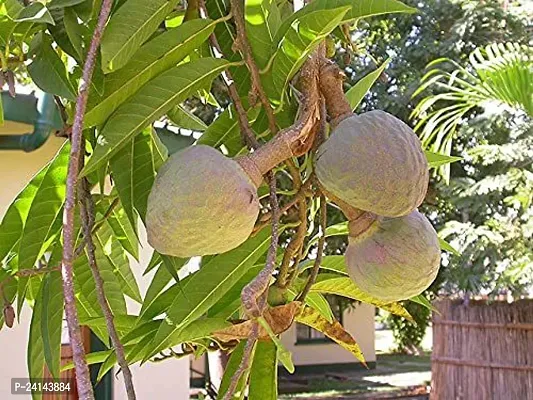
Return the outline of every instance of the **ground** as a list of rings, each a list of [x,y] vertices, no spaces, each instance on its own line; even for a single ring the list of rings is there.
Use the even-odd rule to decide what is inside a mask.
[[[427,388],[431,379],[430,349],[432,340],[430,328],[422,343],[422,347],[425,351],[423,355],[417,356],[390,354],[395,349],[391,331],[385,330],[376,330],[376,343],[377,359],[376,368],[371,370],[357,370],[340,373],[321,373],[280,378],[280,399],[310,399],[347,400],[407,398],[412,399],[427,399]]]

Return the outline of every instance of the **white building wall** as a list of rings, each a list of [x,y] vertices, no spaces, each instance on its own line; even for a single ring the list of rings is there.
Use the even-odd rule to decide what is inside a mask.
[[[28,153],[21,151],[0,151],[0,219],[4,214],[10,203],[35,173],[39,171],[55,154],[64,141],[51,136],[44,146],[34,152]],[[141,367],[133,365],[132,370],[137,393],[139,399],[169,399],[184,400],[189,398],[189,364],[187,359],[167,361],[159,364],[145,364]],[[10,380],[14,377],[27,377],[27,358],[26,353],[31,310],[26,308],[22,312],[20,324],[16,324],[12,329],[4,327],[0,332],[0,399],[10,399],[15,397],[10,394]],[[150,258],[152,250],[147,244],[142,243],[140,264],[134,263],[133,270],[139,280],[141,293],[145,293],[153,274],[143,277],[141,275]],[[126,399],[123,383],[120,377],[114,381],[114,399],[119,400]],[[130,313],[138,311],[138,305],[131,301],[128,305]],[[23,400],[32,398],[29,396],[22,396],[16,395],[16,399]]]

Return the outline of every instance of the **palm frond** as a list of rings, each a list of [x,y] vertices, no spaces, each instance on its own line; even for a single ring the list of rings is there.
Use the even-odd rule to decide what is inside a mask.
[[[453,138],[458,127],[465,122],[466,114],[476,107],[486,108],[490,104],[500,104],[525,113],[533,118],[533,47],[512,43],[499,43],[477,49],[470,55],[468,66],[462,66],[450,59],[441,58],[428,64],[429,70],[421,80],[420,86],[413,95],[414,98],[429,89],[435,89],[436,93],[426,96],[419,101],[411,116],[416,122],[415,129],[419,134],[425,149],[449,155],[452,149]],[[440,168],[438,172],[447,180],[449,179],[449,164]],[[454,68],[451,72],[445,69],[448,65]],[[496,111],[505,109],[493,107]]]

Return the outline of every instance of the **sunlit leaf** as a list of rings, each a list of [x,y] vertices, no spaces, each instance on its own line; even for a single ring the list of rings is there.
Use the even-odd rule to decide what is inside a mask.
[[[353,337],[344,329],[340,323],[335,320],[332,324],[325,319],[315,310],[306,306],[296,318],[297,322],[298,322],[311,327],[316,330],[322,333],[353,354],[362,364],[366,366],[365,358],[359,346]]]
[[[67,142],[43,171],[44,173],[42,180],[38,178],[39,184],[31,201],[31,205],[25,201],[17,206],[28,207],[24,220],[16,221],[23,224],[23,230],[20,236],[20,241],[18,254],[19,268],[32,268],[37,260],[45,250],[45,241],[52,232],[59,213],[62,208],[65,198],[67,169],[70,147]],[[33,181],[28,185],[33,185]],[[22,212],[18,217],[22,217]],[[16,220],[17,216],[13,216]]]
[[[447,164],[462,160],[462,158],[460,157],[450,156],[442,154],[430,152],[431,151],[425,151],[425,154],[428,161],[430,167],[438,167]]]
[[[229,65],[223,59],[205,58],[172,68],[149,82],[137,93],[125,103],[121,105],[109,119],[102,130],[99,144],[83,170],[80,174],[85,175],[93,171],[113,155],[135,135],[151,123],[161,117],[175,105],[183,101],[200,89],[210,87],[212,80]]]
[[[178,1],[156,0],[149,1],[141,0],[127,0],[121,6],[112,16],[106,27],[101,45],[102,63],[104,72],[108,73],[119,69],[123,67],[142,44],[150,37]]]
[[[311,292],[315,292],[333,294],[368,303],[400,316],[402,316],[408,319],[412,319],[408,312],[398,303],[387,302],[374,298],[360,290],[349,277],[338,277],[338,275],[332,275],[332,279],[325,279],[317,282],[311,287]]]
[[[388,59],[377,69],[371,72],[364,77],[360,79],[357,83],[346,92],[345,95],[349,103],[352,110],[355,110],[359,105],[371,88],[375,82],[381,75],[386,67],[388,66],[390,59]]]
[[[144,45],[135,53],[127,64],[117,72],[106,75],[103,96],[91,90],[89,96],[87,110],[84,120],[84,125],[88,127],[101,124],[124,102],[133,95],[145,84],[170,68],[174,67],[211,35],[216,23],[209,20],[197,19],[170,30],[158,36]]]

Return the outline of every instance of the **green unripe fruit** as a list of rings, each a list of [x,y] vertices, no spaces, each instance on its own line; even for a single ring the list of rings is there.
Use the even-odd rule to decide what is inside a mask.
[[[366,230],[355,237],[350,236],[345,256],[348,273],[360,289],[378,299],[389,302],[397,301],[410,298],[423,292],[435,280],[440,264],[440,248],[437,234],[427,218],[416,210],[406,216],[395,218],[377,218]]]
[[[187,257],[223,253],[240,245],[250,236],[259,212],[259,203],[256,187],[249,176],[236,161],[228,158],[212,147],[200,145],[187,148],[172,155],[160,169],[148,199],[146,222],[149,243],[160,253],[180,257]]]
[[[352,115],[344,119],[336,126],[331,135],[318,149],[315,161],[315,169],[318,180],[325,191],[355,208],[383,216],[392,217],[407,215],[421,204],[427,191],[429,174],[427,161],[419,140],[410,127],[395,117],[383,111],[373,111],[358,115]]]

